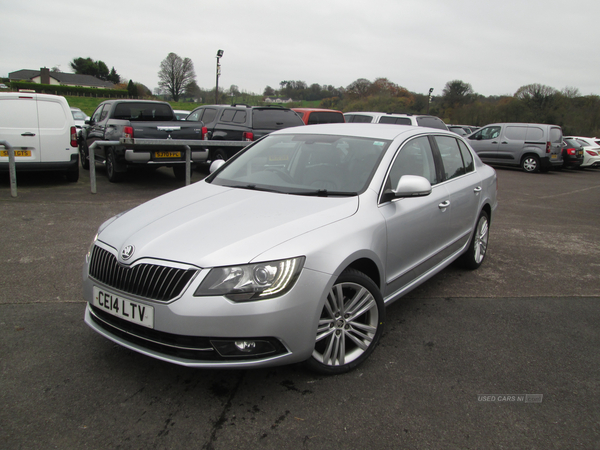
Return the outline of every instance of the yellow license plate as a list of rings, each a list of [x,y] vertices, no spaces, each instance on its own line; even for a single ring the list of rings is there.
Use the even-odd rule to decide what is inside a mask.
[[[557,159],[558,155],[554,154],[552,156],[551,154],[551,159]]]
[[[14,153],[15,157],[30,157],[31,155],[31,151],[29,150],[14,150]],[[8,150],[1,150],[0,152],[0,156],[5,157],[9,157]]]
[[[181,156],[181,152],[155,152],[155,157],[158,158],[180,158]]]

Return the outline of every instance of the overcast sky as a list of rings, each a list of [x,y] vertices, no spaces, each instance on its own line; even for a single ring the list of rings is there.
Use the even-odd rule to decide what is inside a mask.
[[[79,56],[103,61],[123,78],[140,82],[152,90],[157,87],[160,62],[171,52],[192,59],[200,88],[210,89],[215,86],[216,52],[222,48],[220,87],[228,89],[233,84],[243,91],[261,94],[267,85],[277,89],[284,79],[344,87],[361,77],[373,81],[381,76],[416,93],[426,93],[430,87],[439,96],[448,81],[459,79],[470,84],[475,92],[484,95],[512,95],[522,85],[538,83],[560,89],[576,87],[582,95],[600,95],[600,25],[600,0],[507,0],[490,2],[485,0],[220,0],[119,0],[88,1],[56,0],[0,0],[3,39],[0,48],[0,77],[17,70],[59,67],[62,72],[72,72],[70,62]]]

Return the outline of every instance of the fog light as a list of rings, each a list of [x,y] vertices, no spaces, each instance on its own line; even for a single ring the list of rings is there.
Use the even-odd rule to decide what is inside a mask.
[[[256,347],[256,342],[252,341],[235,341],[235,345],[240,351],[248,353],[252,352]]]
[[[237,340],[211,340],[211,343],[217,352],[223,357],[258,356],[274,353],[277,351],[276,347],[269,341],[260,339],[254,340]]]

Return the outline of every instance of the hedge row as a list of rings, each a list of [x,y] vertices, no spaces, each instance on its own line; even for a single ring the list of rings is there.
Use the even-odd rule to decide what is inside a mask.
[[[20,90],[22,89],[33,90],[38,93],[43,93],[59,95],[64,95],[90,97],[107,97],[128,98],[128,91],[126,90],[90,88],[70,86],[56,85],[41,84],[29,82],[14,81],[10,83],[10,87],[14,90]]]

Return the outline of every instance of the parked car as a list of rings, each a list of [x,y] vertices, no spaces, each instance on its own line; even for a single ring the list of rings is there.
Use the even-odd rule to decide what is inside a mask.
[[[186,119],[187,122],[201,122],[206,129],[206,139],[211,140],[234,141],[253,141],[274,131],[285,128],[305,125],[298,115],[290,109],[277,106],[258,107],[240,104],[232,105],[205,105],[193,110]],[[227,160],[239,151],[241,147],[234,147],[225,146],[221,147],[208,147],[209,152],[207,162],[211,162],[215,160]]]
[[[581,169],[588,167],[600,167],[600,142],[595,138],[591,138],[576,136],[569,136],[564,139],[572,139],[576,141],[583,146],[583,154],[584,158],[582,163],[580,166]]]
[[[553,168],[559,168],[563,166],[562,153],[563,136],[561,127],[556,125],[525,123],[496,123],[485,126],[467,137],[471,146],[485,163],[496,165],[517,166],[528,172],[546,172]]]
[[[17,171],[59,171],[65,173],[68,181],[75,182],[79,179],[77,130],[67,100],[61,96],[31,93],[8,92],[0,94],[0,139],[8,142],[15,152],[15,166]],[[0,152],[0,171],[9,171],[9,160],[8,151],[3,148]]]
[[[79,149],[81,157],[82,168],[87,171],[92,163],[101,162],[105,164],[107,176],[110,182],[117,182],[123,179],[131,167],[172,167],[174,175],[179,180],[186,180],[186,153],[181,145],[177,145],[177,140],[198,141],[198,145],[190,145],[192,164],[204,162],[208,153],[201,145],[204,130],[196,124],[189,124],[184,121],[178,121],[169,103],[160,101],[127,99],[111,99],[100,103],[82,130]],[[94,153],[94,161],[90,161],[89,147],[97,141],[121,142],[116,146],[99,146]],[[166,145],[158,145],[151,143],[137,143],[144,140],[149,141],[162,141]]]
[[[330,123],[345,123],[344,114],[340,111],[327,109],[311,108],[292,108],[301,118],[306,125]]]
[[[386,113],[372,112],[350,112],[344,114],[346,122],[353,123],[375,123],[390,124],[409,125],[436,128],[444,130],[448,130],[447,126],[440,118],[429,115],[415,114],[417,115],[409,114]]]
[[[85,114],[80,108],[74,107],[70,107],[71,112],[76,125],[78,135],[80,134],[81,130],[85,125],[85,121],[90,119],[90,117]]]
[[[357,366],[369,356],[383,333],[386,307],[458,259],[470,270],[482,265],[487,251],[490,223],[497,205],[495,171],[480,160],[462,138],[450,132],[424,128],[366,124],[325,124],[283,129],[274,132],[243,149],[227,162],[214,161],[208,178],[155,199],[108,220],[100,228],[85,259],[82,288],[87,302],[85,321],[96,332],[125,347],[151,357],[191,367],[230,368],[264,367],[305,361],[310,368],[323,373],[343,373]],[[194,239],[200,229],[211,234],[211,239]]]
[[[576,139],[572,139],[564,138],[562,147],[563,167],[566,168],[579,168],[583,162],[584,156],[584,152],[583,147]]]
[[[451,131],[462,136],[466,136],[475,131],[470,127],[463,125],[447,125],[449,131]]]
[[[187,110],[174,110],[174,113],[177,120],[185,120],[188,115],[189,115],[191,111]]]

